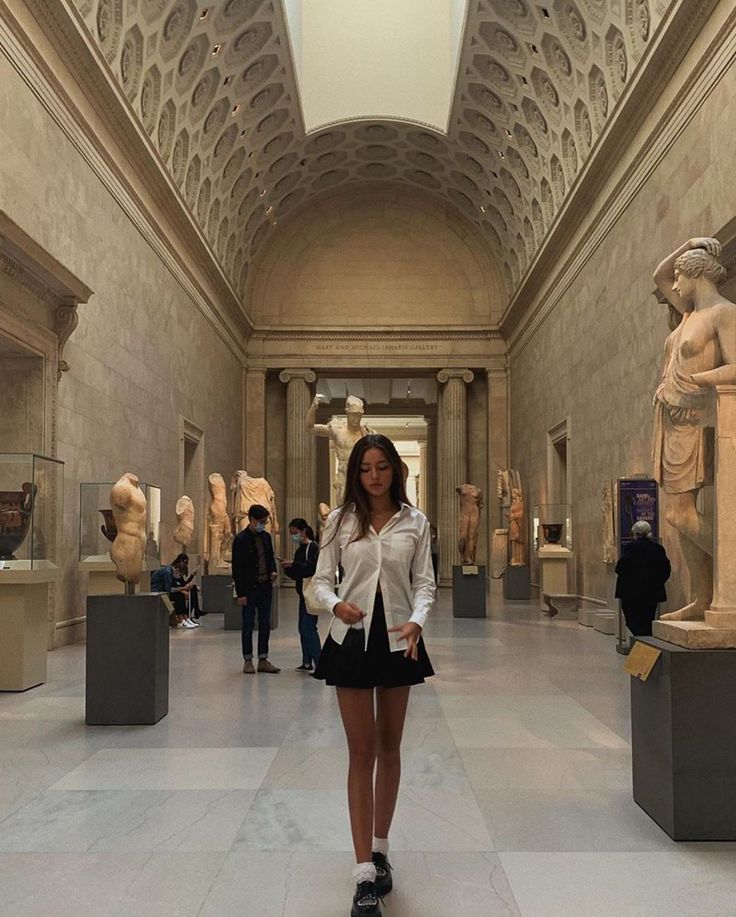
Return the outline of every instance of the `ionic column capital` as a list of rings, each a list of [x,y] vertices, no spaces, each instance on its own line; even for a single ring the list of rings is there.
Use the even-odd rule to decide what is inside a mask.
[[[440,370],[437,374],[437,379],[441,384],[445,384],[451,379],[457,378],[468,384],[472,382],[474,378],[474,374],[471,370],[459,368],[460,369],[449,368]]]
[[[279,380],[283,383],[288,383],[294,379],[301,379],[308,383],[314,383],[317,377],[313,370],[306,368],[291,368],[282,370],[279,374]]]

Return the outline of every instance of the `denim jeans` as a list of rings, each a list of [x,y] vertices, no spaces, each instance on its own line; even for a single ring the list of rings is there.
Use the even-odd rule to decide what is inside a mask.
[[[256,611],[258,615],[258,655],[259,659],[267,658],[269,650],[269,643],[271,619],[272,585],[270,581],[266,583],[259,584],[247,594],[247,604],[242,607],[242,629],[241,633],[243,658],[247,660],[253,658],[253,644],[252,640]]]
[[[304,599],[300,597],[299,604],[299,621],[298,625],[302,651],[302,664],[306,666],[316,665],[319,660],[321,649],[321,645],[317,627],[318,617],[307,613]]]

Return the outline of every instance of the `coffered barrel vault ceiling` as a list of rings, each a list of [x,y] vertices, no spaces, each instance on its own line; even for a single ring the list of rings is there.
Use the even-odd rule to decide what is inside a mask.
[[[470,0],[447,135],[418,123],[379,118],[333,124],[305,135],[282,3],[268,0],[73,0],[85,27],[150,138],[153,149],[174,181],[239,295],[244,297],[249,268],[258,250],[281,219],[319,193],[353,181],[390,180],[421,187],[459,209],[481,229],[496,260],[505,268],[509,291],[518,285],[596,140],[608,122],[670,0]]]

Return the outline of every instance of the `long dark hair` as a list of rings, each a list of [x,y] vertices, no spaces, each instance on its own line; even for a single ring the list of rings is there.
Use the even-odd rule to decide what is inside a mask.
[[[288,527],[297,529],[298,531],[305,532],[310,541],[314,541],[315,538],[313,529],[302,517],[296,517],[290,521]]]
[[[397,508],[403,503],[409,503],[406,493],[401,459],[393,442],[387,437],[381,434],[367,434],[356,442],[350,455],[347,467],[345,489],[341,506],[332,538],[335,537],[348,511],[353,508],[357,518],[357,532],[352,540],[357,541],[367,536],[370,525],[370,504],[360,481],[360,469],[365,452],[372,448],[379,448],[384,454],[392,469],[392,480],[390,490],[390,496],[393,503]]]

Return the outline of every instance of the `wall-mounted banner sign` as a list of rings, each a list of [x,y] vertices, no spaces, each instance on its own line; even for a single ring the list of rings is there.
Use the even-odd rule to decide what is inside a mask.
[[[618,480],[618,545],[620,553],[624,546],[632,542],[631,529],[636,521],[647,521],[651,526],[653,539],[659,541],[658,484],[654,479],[632,478],[623,478]]]

